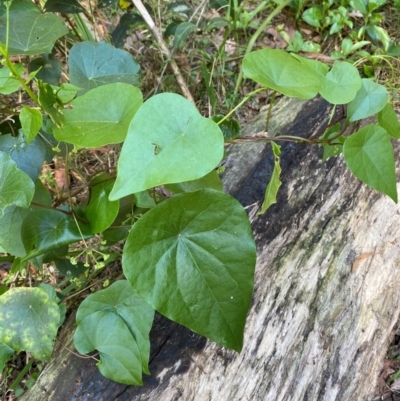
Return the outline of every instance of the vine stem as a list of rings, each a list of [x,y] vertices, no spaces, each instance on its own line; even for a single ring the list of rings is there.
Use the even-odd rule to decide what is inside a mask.
[[[263,22],[252,36],[249,41],[248,45],[246,49],[245,55],[249,54],[252,50],[254,46],[256,41],[260,35],[267,27],[275,16],[279,14],[285,6],[286,6],[293,0],[285,0],[280,4],[279,4]],[[243,69],[241,69],[238,76],[233,94],[237,94],[241,86],[243,78]]]
[[[32,366],[36,359],[32,356],[17,377],[13,382],[9,388],[10,390],[14,390],[15,391],[18,386],[29,370]]]
[[[152,18],[143,4],[141,0],[132,0],[132,1],[142,16],[150,30],[151,30],[162,51],[167,57],[177,81],[185,98],[194,104],[196,103],[189,90],[178,66],[173,58],[171,58],[171,54],[168,47],[165,42],[161,33],[158,28],[155,24]]]

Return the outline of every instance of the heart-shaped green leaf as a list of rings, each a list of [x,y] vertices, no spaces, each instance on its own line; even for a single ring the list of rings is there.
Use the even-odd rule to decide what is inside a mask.
[[[223,135],[217,124],[209,119],[202,117],[194,106],[182,96],[171,93],[164,93],[155,96],[146,101],[136,114],[130,126],[126,140],[123,145],[118,165],[118,174],[116,182],[110,196],[110,200],[115,200],[127,195],[160,185],[193,180],[200,178],[212,171],[222,159],[224,152],[224,142]]]
[[[253,289],[253,279],[256,256],[255,246],[248,218],[242,206],[232,197],[219,191],[206,189],[198,191],[180,194],[161,203],[145,214],[133,227],[129,235],[124,249],[122,262],[124,273],[135,291],[159,312],[171,319],[188,327],[192,330],[206,336],[222,345],[239,351],[242,347],[244,327]]]
[[[272,89],[287,96],[297,97],[303,99],[310,99],[316,96],[321,88],[321,75],[317,73],[306,64],[299,61],[300,55],[295,58],[288,53],[282,50],[265,48],[248,54],[244,57],[243,64],[243,71],[246,76],[262,85]]]
[[[84,147],[94,148],[110,144],[120,143],[125,140],[130,122],[142,103],[142,95],[139,89],[131,85],[123,83],[112,83],[114,84],[105,85],[90,91],[71,102],[73,108],[64,110],[64,124],[60,127],[54,129],[54,135],[58,140],[63,141]]]
[[[140,298],[133,290],[126,280],[116,282],[106,289],[96,292],[85,299],[79,307],[76,317],[78,326],[74,338],[75,347],[81,353],[85,354],[97,349],[101,357],[99,368],[103,375],[115,381],[127,384],[142,385],[142,372],[149,374],[148,365],[150,350],[149,333],[154,317],[154,309]]]
[[[0,296],[0,341],[9,347],[16,351],[23,351],[31,352],[35,358],[46,361],[50,358],[60,319],[60,311],[57,303],[50,299],[47,293],[43,290],[39,288],[23,288],[13,288]]]
[[[382,127],[371,124],[363,128],[345,140],[343,148],[344,159],[351,172],[362,181],[371,187],[389,196],[397,203],[396,174],[392,144],[387,133]]]
[[[321,80],[322,88],[321,86],[320,94],[328,101],[333,104],[344,104],[348,103],[354,99],[362,84],[360,76],[357,69],[352,64],[345,62],[338,62],[336,61],[333,67]]]
[[[348,104],[347,115],[350,122],[359,120],[366,118],[375,114],[382,110],[387,103],[388,99],[388,94],[385,87],[376,83],[369,79],[362,79],[362,86],[357,93],[356,97]]]

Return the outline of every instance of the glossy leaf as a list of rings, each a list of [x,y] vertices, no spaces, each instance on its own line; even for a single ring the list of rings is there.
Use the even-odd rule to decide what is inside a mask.
[[[35,210],[28,215],[23,222],[22,227],[22,239],[26,250],[28,254],[23,260],[27,260],[42,254],[59,247],[87,239],[93,236],[88,225],[79,222],[79,227],[77,226],[78,220],[67,214],[54,210]]]
[[[343,147],[344,159],[348,167],[353,174],[362,181],[371,187],[389,196],[397,203],[396,174],[394,160],[393,149],[388,134],[382,127],[371,124],[363,128],[346,139]]]
[[[258,215],[264,214],[268,209],[273,204],[277,203],[276,197],[280,187],[282,183],[280,179],[280,175],[282,170],[280,166],[280,158],[279,156],[281,152],[280,148],[281,147],[274,142],[271,142],[271,144],[274,156],[274,168],[272,174],[265,191],[264,200],[261,209],[258,213]]]
[[[0,151],[0,211],[2,212],[7,206],[12,205],[19,206],[25,208],[29,206],[33,196],[35,187],[33,182],[29,176],[18,168],[15,162],[10,157],[8,154]]]
[[[90,223],[92,233],[98,233],[103,231],[110,226],[118,215],[119,205],[119,201],[110,201],[108,198],[114,184],[115,178],[113,178],[107,174],[103,173],[93,178],[90,182],[90,200],[84,211],[85,216]]]
[[[176,194],[184,192],[193,192],[198,190],[207,188],[216,190],[221,191],[223,190],[222,182],[216,170],[212,170],[209,174],[199,179],[175,184],[167,184],[165,187],[170,191]]]
[[[380,126],[386,130],[389,135],[397,139],[400,139],[400,124],[397,116],[391,104],[387,103],[383,109],[378,113],[378,121]]]
[[[117,49],[110,45],[102,42],[98,43],[92,42],[82,42],[74,45],[70,51],[68,61],[71,85],[72,84],[82,88],[81,94],[91,89],[104,85],[117,82],[138,85],[140,68],[133,58],[131,54],[121,49]],[[117,99],[121,96],[114,94],[113,99]]]
[[[77,0],[47,0],[45,6],[45,11],[49,12],[49,11],[53,12],[66,13],[64,14],[73,13],[77,13],[84,12],[84,8],[81,5]]]
[[[14,353],[14,350],[5,344],[1,342],[0,343],[0,373],[1,373],[5,366],[5,365]]]
[[[348,104],[347,115],[350,122],[359,120],[373,115],[382,110],[387,103],[388,99],[388,94],[385,87],[372,81],[369,79],[362,79],[362,86],[357,93],[355,99]]]
[[[136,114],[129,127],[127,138],[123,145],[118,165],[118,176],[110,197],[112,201],[130,194],[140,192],[155,186],[198,179],[209,173],[218,165],[224,154],[224,142],[222,133],[216,123],[209,119],[202,117],[194,106],[180,95],[169,93],[165,93],[154,96],[146,101]]]
[[[64,124],[60,127],[54,128],[54,135],[56,139],[84,147],[94,148],[110,144],[120,143],[125,140],[130,122],[142,103],[142,95],[139,89],[131,85],[123,83],[113,83],[92,90],[72,101],[71,104],[73,108],[64,110]]]
[[[321,79],[322,86],[320,93],[327,101],[333,104],[346,104],[353,100],[361,87],[362,83],[358,70],[351,64],[346,62],[338,62],[336,61],[332,69]]]
[[[21,287],[10,289],[4,294],[0,296],[0,341],[9,347],[16,351],[26,351],[31,353],[37,359],[46,361],[50,358],[60,319],[60,312],[57,303],[51,300],[46,292],[39,288],[26,288]]]
[[[29,106],[24,106],[21,110],[19,116],[23,133],[25,137],[26,143],[28,146],[34,138],[35,138],[43,124],[43,118],[41,113],[39,110],[30,108]],[[43,148],[45,152],[45,148],[43,144]],[[44,161],[44,156],[43,159],[41,163]]]
[[[242,347],[244,326],[252,295],[256,252],[247,215],[241,205],[233,198],[228,195],[218,191],[207,189],[194,192],[180,194],[163,202],[145,214],[132,228],[124,248],[122,261],[124,273],[135,291],[161,314],[225,346],[239,351]]]
[[[154,318],[154,309],[141,299],[132,289],[127,280],[119,280],[106,289],[96,292],[85,299],[79,307],[76,317],[78,327],[74,337],[74,343],[77,350],[81,353],[85,354],[97,349],[100,354],[99,368],[104,376],[120,383],[138,385],[142,385],[142,372],[149,374],[148,365],[150,350],[149,332]]]
[[[251,79],[265,86],[285,95],[305,99],[310,99],[316,96],[321,88],[321,82],[320,75],[315,73],[312,69],[305,64],[299,61],[299,55],[296,59],[283,50],[266,48],[248,54],[244,57],[243,64],[243,70],[245,75]]]
[[[9,17],[10,28],[9,33],[9,45],[8,49],[9,55],[37,55],[43,53],[51,53],[53,46],[57,39],[68,33],[68,30],[62,18],[52,13],[43,13],[29,0],[20,0],[11,2]],[[0,5],[0,42],[6,44],[6,30],[7,22],[5,5]]]
[[[18,168],[29,176],[34,183],[38,179],[45,158],[46,150],[45,145],[42,139],[38,137],[32,140],[28,146],[23,133],[20,131],[17,137],[14,137],[10,134],[0,136],[0,151],[9,154],[11,158],[16,164]]]

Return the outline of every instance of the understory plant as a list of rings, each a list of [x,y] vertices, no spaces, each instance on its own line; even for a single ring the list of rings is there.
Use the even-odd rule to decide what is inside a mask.
[[[98,350],[100,371],[106,378],[130,385],[142,385],[142,373],[149,374],[148,364],[150,349],[149,334],[155,311],[226,347],[240,352],[243,345],[243,333],[252,295],[256,250],[248,217],[240,203],[224,191],[218,174],[226,142],[269,141],[275,157],[275,165],[260,213],[274,203],[280,184],[279,141],[304,142],[324,147],[324,159],[342,154],[350,171],[363,182],[397,201],[395,166],[391,137],[400,138],[399,124],[385,88],[369,79],[362,79],[353,64],[338,61],[331,67],[281,50],[263,49],[246,54],[242,66],[244,75],[262,86],[246,96],[229,114],[213,119],[203,117],[190,101],[175,93],[156,94],[144,102],[140,88],[140,67],[129,53],[104,42],[72,42],[64,19],[52,12],[45,12],[29,0],[0,2],[0,92],[6,100],[1,103],[0,148],[0,240],[3,260],[12,261],[10,275],[16,277],[34,266],[53,265],[71,284],[62,288],[42,282],[38,287],[20,286],[17,279],[8,281],[0,298],[0,370],[15,352],[27,351],[37,360],[46,361],[50,359],[57,332],[65,317],[68,291],[79,290],[79,277],[89,277],[119,256],[112,246],[125,240],[121,257],[123,274],[106,288],[90,294],[77,309],[74,342],[76,350],[83,355]],[[235,136],[231,114],[246,101],[260,91],[274,91],[287,96],[310,99],[320,95],[332,105],[331,120],[323,134],[317,137],[303,138],[284,135],[269,137],[267,130],[250,137]],[[87,181],[87,195],[79,201],[69,194],[63,201],[54,202],[43,182],[42,166],[56,155],[63,156],[67,164],[74,153],[91,151],[123,143],[116,170],[100,172]],[[62,44],[67,48],[68,64],[61,82],[61,63],[52,54],[53,47]],[[360,120],[377,115],[377,122],[359,129]],[[335,108],[343,112],[337,120]]]

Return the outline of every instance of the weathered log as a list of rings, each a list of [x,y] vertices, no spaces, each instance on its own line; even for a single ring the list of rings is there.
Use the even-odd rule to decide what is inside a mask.
[[[152,375],[145,377],[143,387],[129,387],[109,381],[101,376],[92,359],[81,359],[69,352],[64,346],[72,347],[74,321],[72,315],[62,330],[51,362],[44,370],[34,387],[21,397],[20,401],[114,401],[168,401],[177,400],[250,401],[265,400],[300,401],[366,400],[373,391],[392,330],[400,314],[400,266],[399,259],[400,209],[388,198],[366,187],[349,173],[341,157],[321,163],[319,150],[312,146],[285,144],[282,149],[283,184],[276,203],[264,216],[255,216],[262,201],[264,189],[272,171],[272,157],[269,145],[256,143],[233,146],[227,161],[224,182],[228,191],[239,199],[249,210],[258,247],[258,255],[253,302],[247,321],[243,351],[239,354],[223,348],[158,315],[151,333],[152,348],[150,368]],[[310,101],[284,100],[276,113],[272,131],[295,135],[311,135],[325,121],[328,106],[320,98]],[[251,131],[263,131],[263,118],[250,127]],[[398,157],[400,148],[396,145],[395,150]]]

